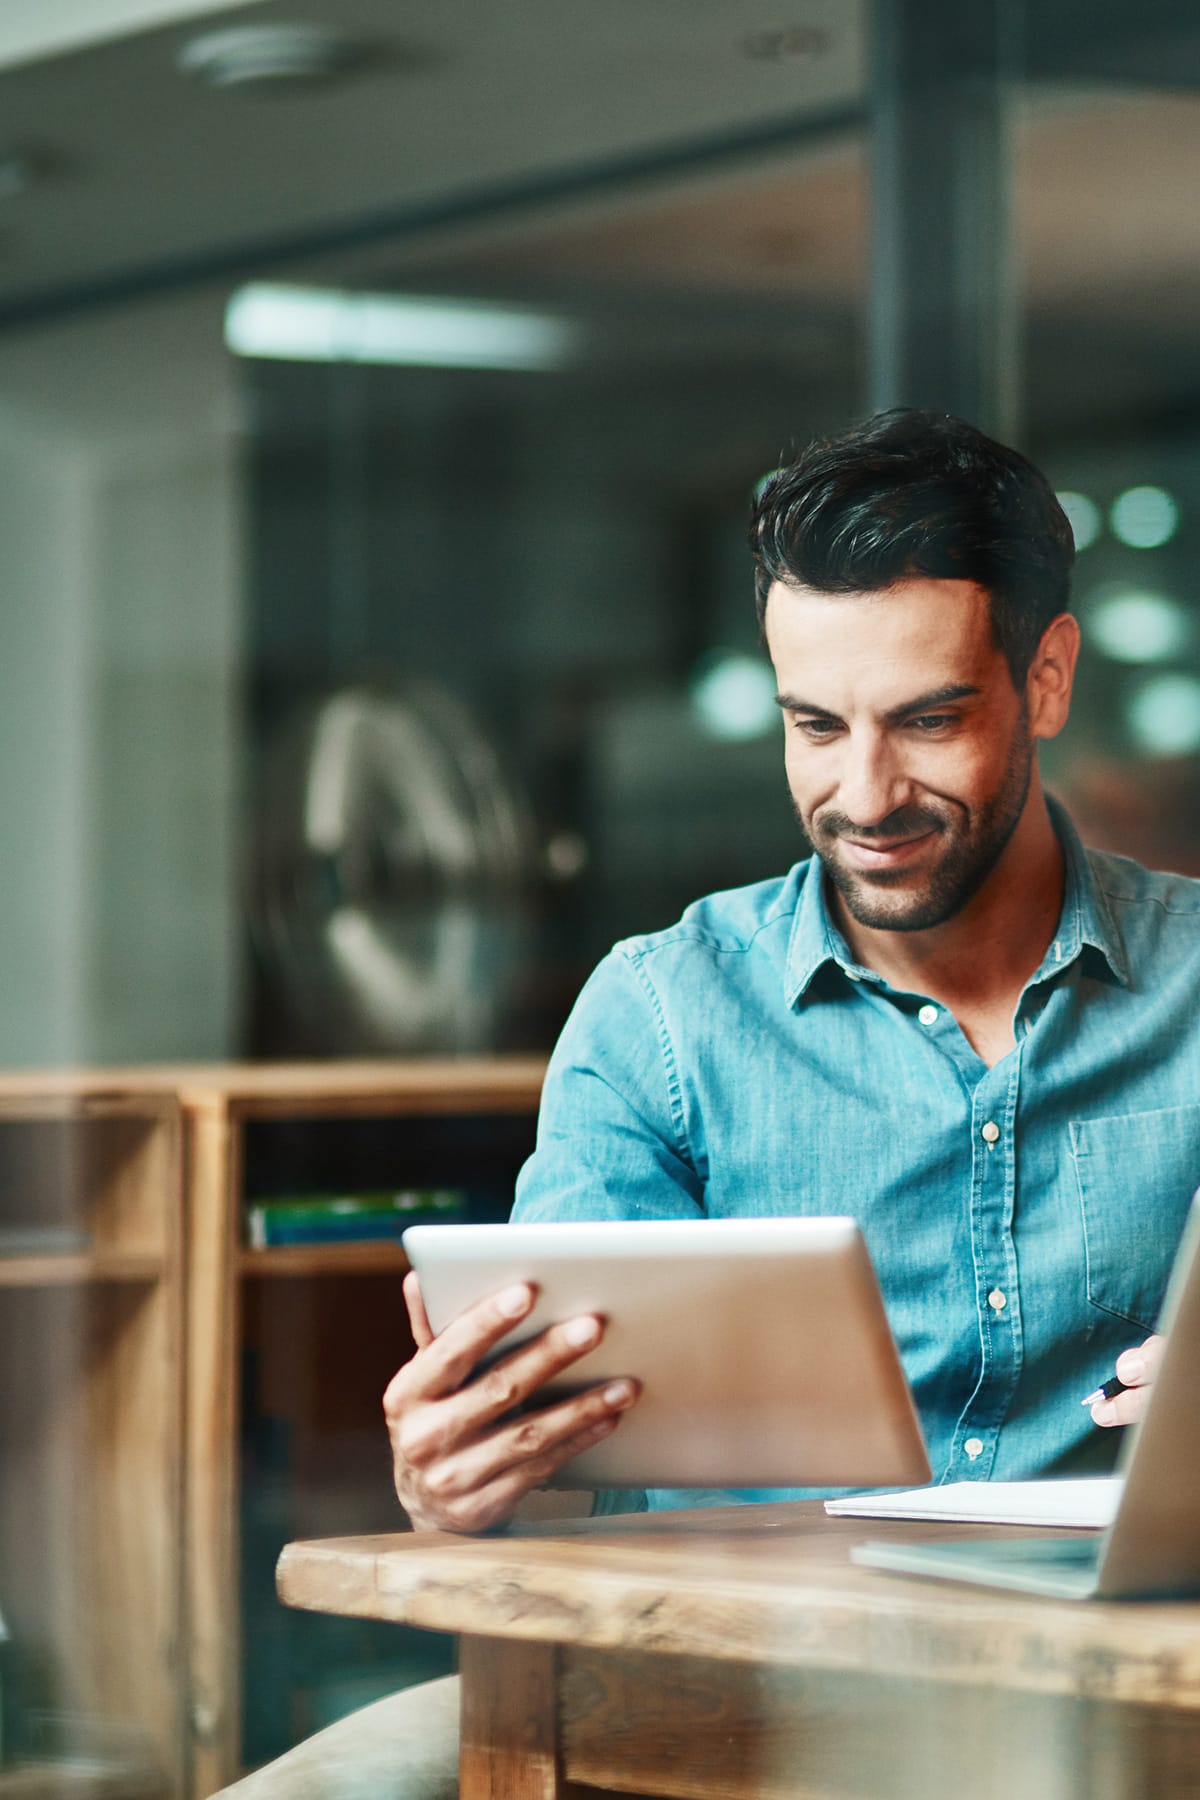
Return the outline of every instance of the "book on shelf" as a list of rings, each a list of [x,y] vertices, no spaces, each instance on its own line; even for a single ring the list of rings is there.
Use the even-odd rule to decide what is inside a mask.
[[[468,1196],[463,1189],[433,1188],[350,1194],[276,1197],[249,1202],[246,1209],[246,1234],[249,1247],[257,1249],[290,1245],[396,1240],[412,1222],[451,1222],[464,1216]]]

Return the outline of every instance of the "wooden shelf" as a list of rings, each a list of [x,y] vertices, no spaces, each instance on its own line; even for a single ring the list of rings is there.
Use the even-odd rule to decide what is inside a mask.
[[[410,1265],[399,1243],[389,1240],[370,1240],[333,1244],[316,1244],[268,1247],[260,1249],[243,1248],[238,1255],[238,1273],[252,1277],[280,1277],[366,1273],[405,1273]]]
[[[120,1769],[106,1772],[91,1765],[81,1765],[68,1762],[22,1763],[0,1772],[0,1800],[160,1800],[165,1792],[161,1780],[152,1776],[141,1777]]]
[[[252,1195],[346,1183],[345,1160],[364,1152],[353,1179],[362,1190],[485,1185],[498,1169],[507,1190],[533,1140],[544,1058],[450,1058],[200,1068],[155,1074],[173,1080],[185,1122],[188,1266],[188,1605],[193,1797],[206,1795],[239,1776],[244,1751],[254,1760],[286,1713],[287,1699],[255,1697],[254,1644],[245,1594],[266,1589],[279,1547],[269,1513],[327,1521],[329,1529],[371,1529],[373,1521],[394,1515],[379,1404],[384,1387],[411,1348],[399,1281],[409,1265],[396,1239],[250,1248],[245,1242],[245,1206]],[[271,1598],[267,1618],[283,1642],[299,1645],[294,1620],[279,1620]],[[279,1458],[265,1478],[256,1457]]]
[[[0,1771],[0,1800],[34,1800],[43,1795],[180,1799],[185,1791],[185,1693],[174,1648],[183,1638],[183,1405],[182,1118],[172,1093],[39,1075],[0,1075],[0,1187],[19,1208],[0,1261],[0,1441],[17,1444],[20,1453],[0,1461],[0,1587],[18,1678],[13,1690],[29,1713],[89,1722],[86,1744],[63,1743],[61,1754]]]
[[[49,1255],[28,1255],[0,1257],[0,1287],[41,1287],[119,1283],[151,1283],[163,1277],[165,1265],[162,1257],[126,1252],[86,1252]]]
[[[545,1056],[464,1056],[266,1063],[230,1063],[6,1072],[0,1080],[0,1108],[16,1108],[23,1117],[107,1116],[143,1112],[156,1096],[161,1104],[180,1104],[188,1113],[227,1111],[242,1117],[280,1118],[493,1110],[497,1112],[536,1110],[546,1064]]]
[[[0,1190],[19,1198],[21,1226],[47,1234],[0,1261],[0,1442],[20,1443],[22,1455],[0,1459],[0,1597],[15,1646],[37,1644],[48,1704],[143,1729],[157,1776],[96,1775],[68,1762],[0,1771],[0,1799],[197,1800],[239,1776],[244,1748],[243,1702],[254,1686],[254,1662],[242,1628],[247,1590],[274,1566],[272,1508],[362,1531],[393,1511],[378,1399],[410,1343],[399,1283],[409,1264],[396,1239],[249,1248],[242,1239],[248,1193],[248,1162],[306,1173],[323,1156],[334,1170],[355,1148],[379,1175],[363,1187],[442,1186],[509,1184],[532,1142],[544,1059],[458,1057],[377,1061],[46,1071],[0,1075]],[[286,1693],[246,1717],[288,1718]]]

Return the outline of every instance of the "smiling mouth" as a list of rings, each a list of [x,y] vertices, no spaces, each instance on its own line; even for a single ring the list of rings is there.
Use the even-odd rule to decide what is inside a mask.
[[[857,839],[843,835],[838,840],[849,859],[863,869],[895,867],[915,857],[928,842],[938,834],[931,829],[910,837],[885,841]]]

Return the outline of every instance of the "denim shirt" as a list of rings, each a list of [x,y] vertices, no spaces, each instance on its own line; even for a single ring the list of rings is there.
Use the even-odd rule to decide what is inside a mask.
[[[544,1090],[536,1149],[521,1174],[513,1217],[528,1219],[672,1218],[849,1213],[860,1221],[921,1418],[936,1482],[1089,1472],[1111,1466],[1119,1434],[1097,1430],[1080,1399],[1110,1375],[1115,1354],[1153,1330],[1191,1194],[1200,1181],[1200,881],[1148,871],[1128,859],[1084,850],[1066,815],[1052,808],[1065,859],[1064,901],[1055,936],[1015,1009],[1015,1047],[989,1070],[947,1010],[857,964],[831,916],[817,859],[799,863],[783,878],[713,895],[690,907],[674,927],[617,944],[585,985],[553,1055]],[[616,1493],[599,1498],[598,1511],[801,1496],[801,1489]]]

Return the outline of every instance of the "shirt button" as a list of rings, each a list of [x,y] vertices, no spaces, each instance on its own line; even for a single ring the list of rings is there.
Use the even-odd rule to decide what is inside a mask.
[[[999,1126],[993,1121],[989,1120],[982,1125],[981,1134],[985,1142],[990,1146],[994,1145],[999,1139],[1001,1134]]]
[[[919,1008],[918,1016],[920,1023],[927,1027],[932,1026],[938,1019],[938,1008],[932,1004],[926,1003]]]
[[[987,1296],[988,1303],[997,1314],[1003,1311],[1007,1303],[1007,1297],[1003,1290],[995,1288]]]
[[[973,1437],[965,1440],[964,1449],[967,1455],[971,1460],[975,1460],[984,1451],[984,1444],[979,1438]]]

